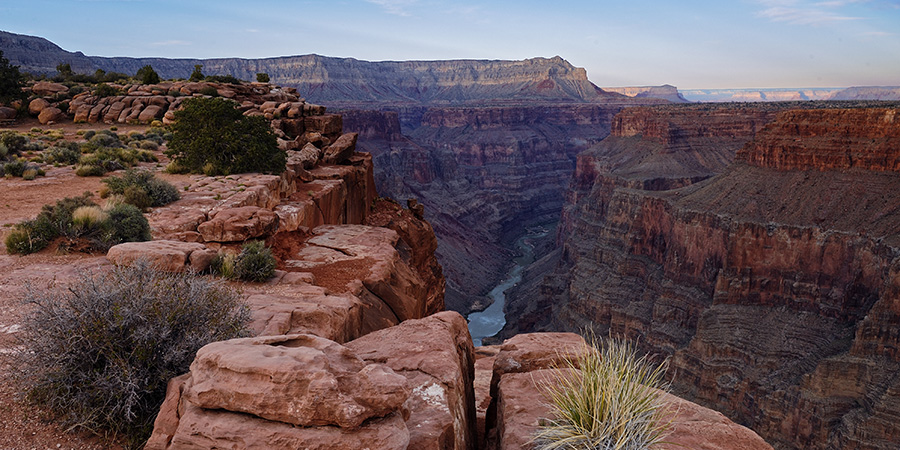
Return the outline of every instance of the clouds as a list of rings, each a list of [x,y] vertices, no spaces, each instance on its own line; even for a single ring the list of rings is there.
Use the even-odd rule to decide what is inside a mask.
[[[411,16],[410,8],[416,4],[419,0],[364,0],[368,2],[382,7],[387,13],[405,17]]]
[[[783,22],[800,25],[820,25],[832,23],[861,20],[861,17],[848,14],[845,9],[848,5],[867,2],[864,0],[842,0],[814,2],[791,0],[762,0],[758,1],[766,8],[758,12],[758,16],[777,22]]]

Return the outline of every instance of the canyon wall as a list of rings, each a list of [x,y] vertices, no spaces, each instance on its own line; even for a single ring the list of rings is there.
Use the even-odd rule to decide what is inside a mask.
[[[68,52],[46,39],[0,31],[0,48],[9,60],[23,71],[38,74],[55,74],[57,64],[69,63],[74,72],[92,74],[98,69],[134,75],[142,66],[151,65],[163,79],[189,77],[195,65],[202,65],[205,75],[231,75],[243,80],[256,80],[256,73],[267,73],[273,83],[296,88],[306,99],[334,106],[344,103],[361,104],[407,103],[449,104],[498,100],[504,102],[539,101],[591,102],[625,98],[621,95],[603,91],[590,82],[584,69],[575,67],[560,57],[519,60],[471,60],[370,62],[349,58],[324,57],[316,54],[254,59],[236,58],[190,59],[113,57],[87,56],[80,52]]]
[[[565,191],[575,165],[575,155],[607,136],[613,117],[622,106],[581,105],[429,108],[422,115],[419,127],[402,133],[397,112],[343,111],[345,129],[360,132],[358,147],[374,156],[376,168],[376,183],[381,194],[400,199],[415,198],[425,206],[425,216],[433,225],[439,241],[438,255],[447,278],[447,308],[464,313],[484,306],[482,297],[504,273],[510,259],[507,245],[527,227],[556,221],[563,204]]]
[[[618,115],[610,138],[581,155],[560,228],[560,249],[535,265],[553,271],[545,277],[536,268],[530,273],[541,279],[521,286],[507,313],[512,320],[504,334],[524,330],[578,330],[585,327],[635,338],[647,350],[672,359],[674,388],[686,397],[717,410],[761,434],[777,448],[894,448],[900,433],[895,421],[900,413],[900,382],[894,377],[900,366],[897,294],[900,289],[899,176],[895,161],[900,150],[900,124],[895,117],[898,108],[829,109],[793,111],[730,110],[727,106],[703,118],[695,107],[680,108],[645,109],[657,118],[649,121],[636,109]],[[695,128],[673,134],[671,125],[694,113]],[[702,142],[705,129],[720,142],[697,148],[689,142]],[[729,114],[748,117],[747,122],[722,120]],[[737,148],[741,147],[735,163],[724,166]]]

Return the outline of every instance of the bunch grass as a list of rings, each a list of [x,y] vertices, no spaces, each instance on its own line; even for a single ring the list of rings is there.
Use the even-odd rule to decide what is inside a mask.
[[[638,356],[633,344],[623,340],[609,339],[601,343],[593,336],[589,336],[590,343],[576,360],[566,362],[553,382],[542,384],[541,388],[548,399],[553,418],[542,422],[533,438],[537,450],[639,450],[650,449],[663,442],[670,429],[672,414],[661,400],[667,385],[663,378],[667,368],[667,361],[655,365],[645,356]]]

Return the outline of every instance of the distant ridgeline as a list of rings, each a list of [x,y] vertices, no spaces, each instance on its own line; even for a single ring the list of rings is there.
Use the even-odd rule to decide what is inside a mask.
[[[201,64],[206,75],[231,75],[244,80],[256,80],[256,73],[268,73],[272,83],[297,88],[299,94],[312,101],[331,104],[342,102],[363,103],[419,103],[443,105],[490,101],[608,102],[628,99],[624,96],[603,91],[590,82],[584,69],[575,67],[560,57],[531,59],[518,61],[478,60],[371,62],[347,58],[334,58],[315,55],[292,56],[257,59],[228,58],[214,59],[187,59],[108,57],[87,56],[80,52],[69,52],[43,38],[0,31],[0,49],[12,63],[20,66],[20,70],[36,74],[54,74],[59,63],[68,63],[75,73],[93,74],[97,69],[132,74],[145,65],[151,65],[162,78],[188,78],[196,64]]]

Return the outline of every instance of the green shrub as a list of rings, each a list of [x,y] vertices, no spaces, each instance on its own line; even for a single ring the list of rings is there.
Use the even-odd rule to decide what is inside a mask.
[[[102,167],[98,165],[79,165],[75,167],[75,174],[82,177],[93,176],[101,176],[105,175],[107,171]]]
[[[190,73],[189,81],[194,82],[198,82],[204,79],[205,76],[203,75],[202,70],[202,65],[194,65],[194,68],[191,74]]]
[[[269,83],[270,82],[270,78],[268,74],[266,73],[258,73],[257,72],[256,77],[257,82],[265,83]]]
[[[166,181],[156,178],[154,174],[148,171],[129,169],[122,177],[110,177],[103,180],[111,194],[122,195],[126,202],[142,209],[150,207],[166,205],[179,199],[180,195],[176,188]]]
[[[14,156],[26,151],[26,146],[30,140],[25,136],[13,131],[8,130],[0,132],[0,142],[7,150],[7,155]]]
[[[157,84],[160,82],[160,78],[154,69],[150,65],[146,65],[139,69],[136,74],[136,78],[142,82],[140,83],[146,85],[151,84]]]
[[[88,130],[83,133],[83,135],[84,139],[89,140],[94,136],[95,136],[97,132],[94,130]]]
[[[99,275],[84,274],[67,289],[51,289],[27,288],[25,299],[36,307],[24,322],[17,372],[29,400],[53,412],[64,425],[122,439],[127,447],[139,448],[150,435],[155,417],[164,398],[169,379],[187,372],[198,349],[211,342],[245,336],[249,313],[238,294],[215,280],[184,274],[164,273],[139,260],[133,267],[118,267]]]
[[[236,254],[226,252],[222,252],[217,254],[215,258],[211,262],[209,269],[210,273],[220,276],[226,279],[235,279],[235,264]]]
[[[125,203],[114,205],[107,212],[110,231],[103,238],[101,243],[107,248],[125,242],[137,242],[148,241],[152,239],[149,223],[146,218],[136,206]]]
[[[251,241],[244,244],[240,253],[236,258],[234,262],[234,277],[243,281],[263,282],[273,277],[275,273],[276,261],[270,249],[266,247],[262,241]]]
[[[218,90],[214,87],[210,86],[206,86],[199,90],[200,94],[212,97],[218,97]]]
[[[26,165],[25,160],[17,159],[6,163],[3,166],[3,171],[5,175],[15,177],[21,177],[26,169]]]
[[[81,157],[81,153],[78,144],[71,142],[62,142],[46,149],[43,154],[44,161],[51,164],[72,165],[77,163]]]
[[[242,84],[243,81],[231,75],[213,75],[211,76],[206,76],[204,79],[205,81],[221,83],[234,84]]]
[[[99,83],[93,91],[93,95],[100,98],[121,95],[121,90],[105,83]]]
[[[83,230],[76,230],[73,224],[73,214],[78,208],[88,206],[96,206],[90,199],[90,193],[86,192],[83,196],[62,199],[51,205],[44,205],[41,211],[35,219],[21,222],[14,226],[13,230],[7,237],[6,242],[7,252],[11,254],[29,254],[42,250],[54,239],[58,237],[79,237]]]
[[[265,119],[259,116],[249,117],[243,115],[234,101],[218,98],[193,98],[184,102],[182,110],[175,112],[175,122],[171,127],[174,133],[168,145],[167,153],[177,165],[195,173],[206,173],[211,175],[253,172],[280,173],[285,169],[286,153],[278,148],[277,141]]]
[[[592,338],[592,343],[577,360],[568,362],[556,379],[542,386],[550,402],[553,418],[541,422],[533,440],[536,450],[588,450],[605,449],[644,450],[661,443],[671,424],[670,412],[665,411],[661,398],[665,387],[663,377],[667,366],[665,362],[658,365],[651,364],[646,357],[637,357],[634,347],[624,341],[608,340],[598,349],[596,340]]]
[[[33,168],[29,168],[31,169],[26,169],[22,174],[22,178],[27,181],[30,181],[35,179],[38,175],[38,170]]]

